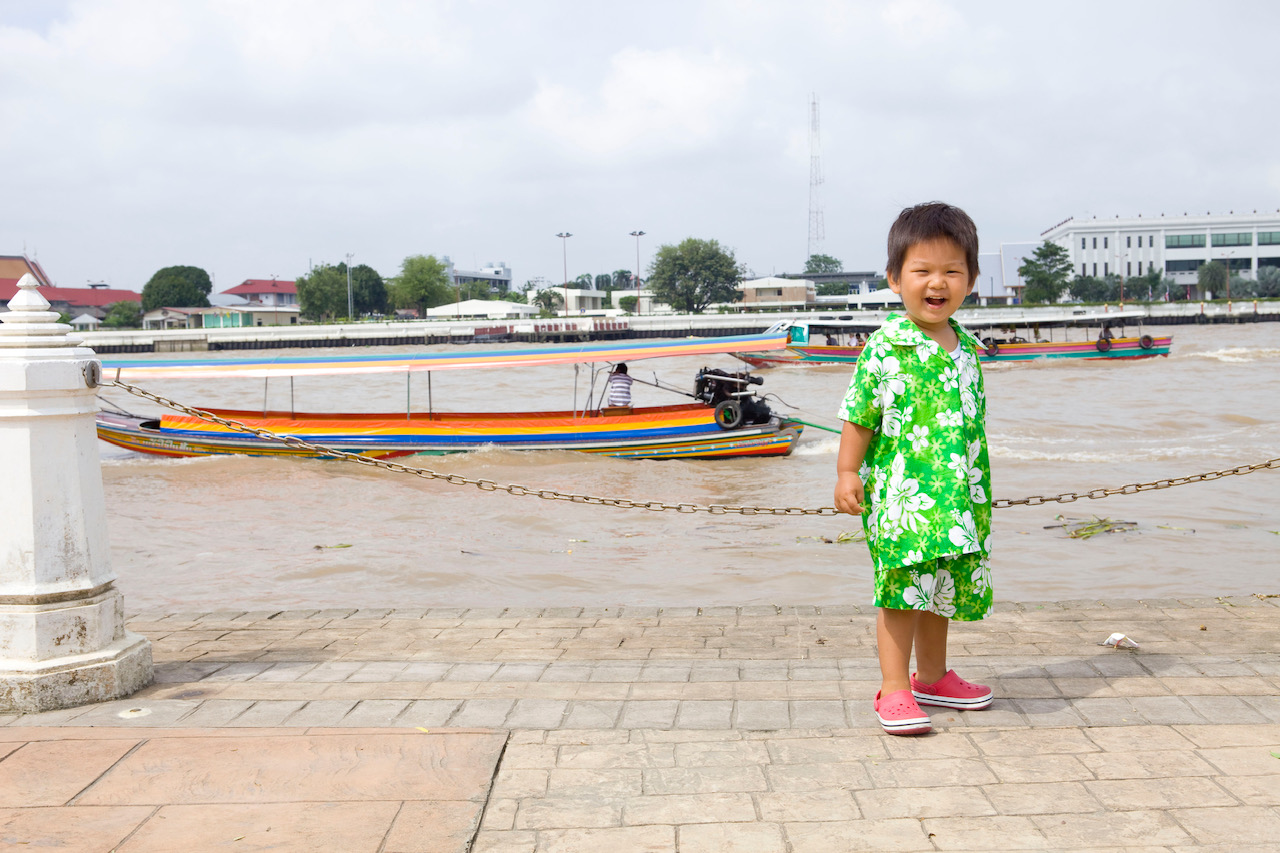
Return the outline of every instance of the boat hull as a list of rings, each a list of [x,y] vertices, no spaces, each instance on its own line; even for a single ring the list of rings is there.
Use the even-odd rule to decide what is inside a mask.
[[[609,415],[560,412],[508,414],[363,415],[262,413],[210,409],[214,414],[257,428],[347,452],[378,458],[449,454],[489,448],[520,450],[566,450],[625,458],[712,458],[789,455],[804,426],[775,416],[766,423],[724,430],[716,424],[714,410],[701,404],[637,409],[628,414]],[[155,421],[103,411],[97,418],[98,437],[119,447],[148,454],[175,457],[226,455],[321,457],[325,455],[187,416],[167,416]]]
[[[1142,337],[1117,337],[1110,340],[1110,349],[1103,351],[1099,349],[1096,341],[1079,341],[999,344],[994,354],[980,353],[982,363],[997,363],[1049,359],[1084,359],[1097,360],[1149,358],[1168,355],[1172,344],[1172,337],[1149,337],[1150,347],[1142,347]],[[861,346],[791,346],[786,351],[762,353],[733,353],[737,358],[757,368],[817,364],[854,364],[862,350]]]

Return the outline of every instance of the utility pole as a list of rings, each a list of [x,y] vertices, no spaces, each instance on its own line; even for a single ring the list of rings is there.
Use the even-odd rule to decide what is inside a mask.
[[[355,253],[348,253],[345,255],[346,261],[347,284],[348,306],[348,322],[353,321],[353,295],[351,277],[351,261]]]
[[[564,313],[567,319],[569,313],[567,291],[568,293],[567,264],[567,239],[574,235],[566,231],[558,233],[556,236],[562,239],[562,252],[564,268],[563,289],[564,303],[563,307]]]

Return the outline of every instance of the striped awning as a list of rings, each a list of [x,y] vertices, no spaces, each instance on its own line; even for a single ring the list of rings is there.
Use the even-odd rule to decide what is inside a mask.
[[[105,376],[126,379],[148,378],[243,377],[437,371],[580,363],[614,363],[664,357],[703,356],[741,352],[758,352],[786,349],[787,339],[785,333],[682,339],[547,345],[529,348],[497,349],[470,349],[461,351],[355,355],[222,358],[215,354],[200,358],[166,359],[111,359],[102,361]]]

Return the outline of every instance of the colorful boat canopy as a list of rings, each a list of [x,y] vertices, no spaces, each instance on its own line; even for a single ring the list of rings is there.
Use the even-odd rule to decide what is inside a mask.
[[[207,357],[198,359],[112,359],[101,362],[108,378],[135,379],[139,378],[260,377],[279,375],[322,375],[344,373],[412,372],[601,362],[614,363],[662,357],[706,356],[744,351],[770,351],[786,349],[786,332],[758,335],[662,340],[547,345],[530,348],[464,350],[460,351],[353,355],[232,358]]]

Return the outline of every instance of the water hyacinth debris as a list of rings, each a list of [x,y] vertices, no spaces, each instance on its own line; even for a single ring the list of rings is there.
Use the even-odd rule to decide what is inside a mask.
[[[1070,538],[1087,539],[1102,533],[1124,532],[1137,529],[1137,522],[1122,521],[1109,518],[1102,518],[1095,516],[1089,519],[1069,518],[1059,515],[1055,517],[1063,523],[1052,525],[1046,525],[1044,529],[1053,529],[1062,528]]]

